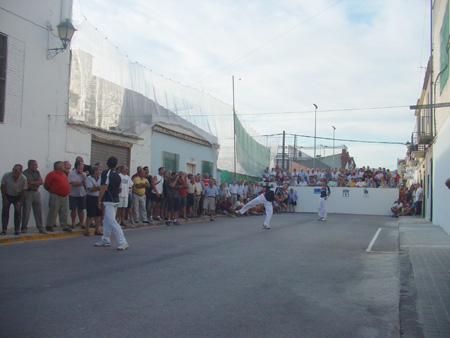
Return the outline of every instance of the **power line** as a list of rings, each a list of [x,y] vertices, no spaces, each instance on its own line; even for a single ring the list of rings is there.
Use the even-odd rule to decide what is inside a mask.
[[[360,140],[346,139],[334,138],[335,141],[351,142],[360,143],[381,144],[401,145],[405,145],[405,143],[403,142],[382,141],[378,141]],[[285,135],[301,137],[306,138],[314,138],[314,136],[305,135],[293,134],[285,134]],[[272,134],[268,135],[262,135],[260,136],[271,137],[282,137],[283,134]],[[326,140],[333,140],[333,138],[321,137],[316,137],[317,139]]]
[[[409,109],[410,105],[398,105],[396,106],[368,107],[362,108],[349,108],[337,109],[321,110],[320,113],[327,112],[341,112],[352,111],[373,110],[390,109],[405,108]],[[237,114],[241,117],[257,115],[259,116],[264,115],[299,114],[310,114],[315,112],[312,110],[305,111],[295,111],[273,112],[263,112],[255,113]],[[192,117],[204,117],[213,116],[222,117],[220,116],[233,117],[231,112],[228,114],[202,114],[182,115],[174,113],[179,117],[184,119]],[[146,113],[142,113],[138,115],[117,115],[120,117],[149,117],[153,115],[150,111]],[[49,116],[67,116],[67,114],[52,114]],[[184,110],[189,108],[183,108]]]
[[[221,72],[227,68],[237,63],[270,44],[278,39],[294,30],[310,21],[316,17],[322,14],[331,8],[343,1],[344,0],[338,0],[338,1],[317,13],[308,18],[304,21],[298,24],[278,35],[254,49],[249,52],[241,57],[230,63],[224,66],[218,70],[199,81],[191,85],[192,87],[212,77]]]

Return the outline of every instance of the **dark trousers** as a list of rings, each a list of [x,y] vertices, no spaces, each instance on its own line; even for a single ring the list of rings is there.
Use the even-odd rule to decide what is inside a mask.
[[[11,204],[15,205],[14,206],[14,225],[15,231],[20,231],[21,215],[21,210],[16,210],[15,206],[19,201],[20,196],[14,196],[6,195],[7,206],[3,205],[2,212],[2,231],[6,231],[8,226],[9,220],[9,213]],[[4,200],[3,203],[5,203]]]
[[[422,201],[416,201],[415,215],[421,215],[422,213]]]

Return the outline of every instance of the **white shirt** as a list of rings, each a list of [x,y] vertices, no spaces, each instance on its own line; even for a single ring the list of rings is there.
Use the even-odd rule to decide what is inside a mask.
[[[238,192],[238,186],[239,185],[235,184],[236,185],[230,184],[229,189],[230,194],[237,194]]]
[[[155,188],[156,188],[158,193],[161,194],[163,193],[163,186],[164,180],[163,176],[157,175],[156,176],[157,180],[156,178]],[[155,189],[152,189],[152,193],[156,194],[156,193]],[[152,183],[150,182],[149,182],[150,184]]]
[[[119,177],[120,176],[122,180],[121,187],[122,190],[120,194],[118,195],[121,197],[128,197],[131,189],[133,185],[133,183],[129,175],[124,175],[121,173],[119,173]]]
[[[422,187],[418,187],[420,188],[417,188],[416,193],[416,201],[422,201]]]

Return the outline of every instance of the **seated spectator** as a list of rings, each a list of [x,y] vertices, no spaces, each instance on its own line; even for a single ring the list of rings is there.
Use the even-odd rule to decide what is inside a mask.
[[[402,211],[402,207],[403,205],[400,200],[396,200],[391,208],[393,215],[392,217],[399,217]]]
[[[329,181],[327,185],[329,186],[327,187],[337,187],[338,185],[338,181],[337,183],[336,178],[333,177],[332,180]]]
[[[297,186],[304,187],[308,186],[308,184],[305,178],[301,178],[301,179],[297,184]]]
[[[384,178],[383,178],[379,181],[379,185],[378,188],[388,188],[388,186]]]
[[[356,185],[355,178],[350,178],[352,179],[348,182],[347,187],[356,187]]]
[[[367,185],[368,188],[376,188],[377,186],[377,185],[373,178],[371,178],[370,177],[369,182]]]
[[[359,188],[365,188],[367,186],[365,182],[362,178],[359,178],[358,181],[355,186]]]
[[[224,199],[219,203],[219,210],[221,210],[223,214],[227,216],[228,217],[235,217],[234,212],[234,210],[232,204],[228,199],[226,195],[222,198]]]
[[[415,209],[415,207],[409,203],[404,204],[404,205],[400,214],[400,216],[408,216],[414,215]]]
[[[244,205],[243,201],[243,197],[241,196],[238,201],[236,201],[235,205],[233,206],[235,213],[238,210],[242,209]],[[240,213],[236,213],[237,216],[241,216],[241,214]],[[246,212],[245,215],[248,215]]]
[[[265,213],[265,209],[263,204],[259,204],[251,208],[247,211],[249,215],[264,215]]]

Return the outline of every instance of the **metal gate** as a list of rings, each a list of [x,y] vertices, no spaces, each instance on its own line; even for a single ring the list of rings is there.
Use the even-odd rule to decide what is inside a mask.
[[[130,163],[130,148],[118,146],[92,140],[91,147],[91,166],[98,162],[103,164],[105,170],[107,168],[106,163],[108,158],[112,156],[116,157],[118,160],[118,166],[125,165],[129,167]]]
[[[177,154],[172,153],[163,151],[162,153],[163,157],[163,166],[166,171],[178,172],[179,170],[179,155]]]

